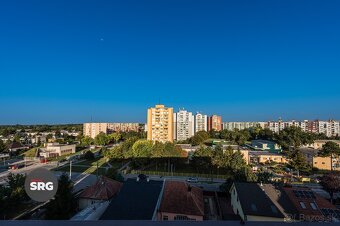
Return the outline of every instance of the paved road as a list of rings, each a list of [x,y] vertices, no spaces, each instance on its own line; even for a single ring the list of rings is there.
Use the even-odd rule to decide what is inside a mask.
[[[46,163],[48,164],[42,163],[36,163],[32,165],[27,167],[26,167],[14,170],[7,170],[4,172],[0,173],[0,184],[4,184],[7,183],[6,180],[9,174],[9,173],[18,174],[26,174],[37,168],[45,168],[49,170],[50,170],[56,167],[57,166],[53,163]],[[72,172],[72,178],[71,178],[75,183],[74,188],[75,192],[85,188],[95,183],[97,178],[95,175],[89,174],[83,174],[75,172]],[[58,171],[54,171],[56,176],[60,176],[63,172]]]
[[[26,174],[30,172],[35,169],[40,168],[45,168],[49,170],[55,167],[55,165],[50,163],[36,163],[34,164],[23,168],[12,170],[7,170],[0,173],[0,184],[2,184],[6,183],[6,180],[8,176],[10,173],[15,174]]]

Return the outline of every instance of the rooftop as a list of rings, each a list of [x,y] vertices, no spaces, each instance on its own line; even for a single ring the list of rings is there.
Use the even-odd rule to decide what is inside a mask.
[[[123,185],[123,184],[117,181],[111,179],[104,176],[101,176],[94,185],[91,186],[87,188],[80,194],[80,198],[94,199],[97,200],[108,200],[110,199],[119,192]]]
[[[163,193],[163,195],[159,211],[164,212],[189,215],[204,216],[203,192],[199,187],[192,186],[185,182],[177,181],[166,181]]]
[[[283,188],[290,200],[294,205],[297,210],[297,213],[310,216],[326,216],[324,212],[323,214],[323,210],[336,210],[336,207],[333,205],[327,200],[315,193],[310,189],[301,187],[302,188],[294,187],[286,187],[284,188]]]
[[[145,181],[140,181],[138,182],[134,179],[129,179],[123,183],[124,185],[118,195],[113,199],[108,207],[100,219],[103,220],[151,220],[153,216],[156,205],[163,185],[163,181],[154,181],[150,180],[149,182]]]
[[[259,184],[255,183],[242,183],[236,182],[238,183],[234,183],[244,214],[247,215],[264,216],[278,218],[285,218],[284,214],[280,211],[269,197],[265,193],[263,188]]]

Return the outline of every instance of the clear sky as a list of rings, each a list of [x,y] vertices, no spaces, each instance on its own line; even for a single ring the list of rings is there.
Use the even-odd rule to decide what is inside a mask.
[[[160,101],[166,105],[209,114],[215,113],[223,116],[223,121],[243,121],[283,119],[340,119],[340,0],[319,1],[307,0],[270,0],[266,1],[242,0],[225,1],[173,0],[47,0],[2,0],[0,4],[0,124],[67,123],[79,123],[91,120],[95,121],[130,122],[146,122],[146,109]]]

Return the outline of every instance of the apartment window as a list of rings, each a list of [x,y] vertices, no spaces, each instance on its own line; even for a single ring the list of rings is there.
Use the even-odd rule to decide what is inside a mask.
[[[168,221],[168,216],[164,215],[163,217],[163,221]]]
[[[305,202],[300,202],[300,205],[302,209],[306,209],[306,207],[304,203]]]
[[[317,207],[315,203],[310,203],[310,207],[311,206],[313,210],[317,210]]]

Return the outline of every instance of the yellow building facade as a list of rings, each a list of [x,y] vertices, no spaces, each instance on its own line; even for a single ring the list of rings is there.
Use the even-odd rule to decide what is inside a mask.
[[[154,142],[158,141],[163,143],[168,142],[173,142],[173,108],[164,106],[159,104],[154,107],[148,109],[147,116],[147,139],[152,141]]]

